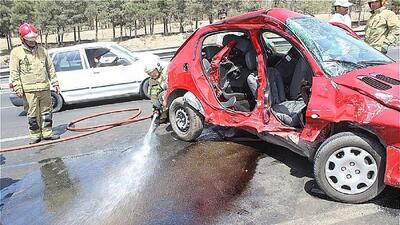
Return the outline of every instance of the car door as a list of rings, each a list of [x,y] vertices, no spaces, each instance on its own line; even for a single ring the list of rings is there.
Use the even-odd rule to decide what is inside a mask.
[[[140,84],[136,83],[133,75],[134,71],[131,67],[132,63],[130,59],[128,59],[116,50],[110,47],[98,47],[96,48],[86,48],[85,51],[90,66],[89,71],[91,75],[91,92],[94,97],[99,98],[124,95],[134,93]],[[93,59],[97,57],[99,59]]]
[[[78,102],[88,97],[90,93],[90,87],[89,82],[88,72],[82,60],[82,55],[80,50],[76,49],[76,50],[59,51],[51,54],[56,73],[60,84],[61,94],[64,99],[66,103]]]

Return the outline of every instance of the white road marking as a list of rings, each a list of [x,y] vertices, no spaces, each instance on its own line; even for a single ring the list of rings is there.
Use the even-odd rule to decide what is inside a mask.
[[[27,135],[23,136],[15,137],[0,139],[0,143],[8,142],[13,141],[24,139],[26,139],[30,137]]]
[[[2,109],[15,108],[15,106],[10,106],[6,107],[1,107],[0,110]]]

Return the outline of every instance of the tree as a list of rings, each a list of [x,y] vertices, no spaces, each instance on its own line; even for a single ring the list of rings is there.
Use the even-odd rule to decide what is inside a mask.
[[[126,2],[125,2],[123,7],[126,24],[129,28],[129,37],[132,37],[131,30],[132,32],[132,27],[134,27],[134,32],[135,38],[137,35],[137,21],[139,16],[139,12],[140,8],[137,2],[128,1]]]
[[[41,43],[43,43],[43,35],[45,35],[45,39],[44,42],[47,49],[48,45],[48,35],[53,32],[57,31],[58,24],[62,24],[60,17],[62,13],[62,6],[59,5],[57,1],[53,0],[48,0],[50,1],[40,1],[36,3],[35,8],[34,16],[35,20],[35,23],[39,30],[40,40]],[[58,40],[61,38],[57,37],[57,42],[59,42]]]
[[[98,38],[98,27],[100,11],[104,4],[104,2],[102,1],[89,1],[88,3],[87,1],[87,6],[84,13],[85,15],[88,19],[89,23],[92,21],[94,21],[95,34],[95,39],[97,42]]]
[[[84,1],[66,1],[68,2],[63,2],[63,5],[67,7],[63,10],[63,14],[67,17],[67,21],[66,25],[72,27],[73,27],[74,35],[74,42],[81,42],[80,33],[81,24],[88,20],[85,14],[88,2]]]
[[[192,0],[194,1],[189,1],[188,6],[188,11],[192,18],[192,21],[194,18],[195,24],[195,29],[198,29],[199,25],[199,20],[201,20],[203,16],[204,12],[203,11],[202,2],[199,0]]]
[[[18,28],[22,23],[26,22],[31,23],[33,22],[32,17],[33,19],[34,9],[34,5],[32,1],[26,0],[22,0],[18,1],[13,1],[13,4],[11,10],[11,20],[10,18],[11,28],[16,32]]]
[[[163,33],[164,35],[168,35],[169,33],[168,25],[170,18],[171,12],[173,8],[169,3],[169,1],[167,0],[158,0],[157,5],[158,9],[159,7],[159,12],[162,18],[163,26]]]
[[[112,24],[113,34],[113,39],[115,39],[116,38],[115,31],[116,26],[120,25],[120,37],[122,41],[123,31],[122,33],[124,24],[125,26],[124,13],[123,6],[125,1],[123,0],[108,0],[106,1],[105,1],[107,13],[107,17],[108,21]]]
[[[232,7],[238,11],[234,14],[238,13],[247,12],[257,10],[262,8],[263,6],[263,5],[262,1],[256,1],[256,2],[252,0],[248,0],[242,1],[239,0],[236,4],[235,2]],[[293,2],[296,0],[292,0]],[[235,7],[236,6],[238,7]]]
[[[68,27],[70,22],[69,19],[68,11],[64,10],[69,7],[70,7],[69,2],[62,1],[56,0],[52,10],[56,12],[52,21],[51,22],[51,26],[56,33],[56,38],[57,46],[61,46],[63,43],[63,38],[65,29]]]
[[[184,32],[184,26],[185,18],[188,19],[186,9],[186,0],[176,0],[177,17],[179,21],[179,32],[182,33]]]
[[[149,22],[149,31],[151,35],[154,34],[154,28],[156,19],[160,12],[160,10],[161,9],[157,8],[157,3],[158,2],[149,0],[146,5],[147,8],[145,16],[146,18]]]
[[[213,23],[214,18],[213,15],[215,14],[214,7],[213,2],[214,4],[214,0],[200,0],[202,1],[202,5],[204,10],[204,12],[206,12],[210,24]]]
[[[14,2],[6,0],[1,0],[0,9],[0,37],[6,37],[7,43],[7,47],[8,51],[11,51],[12,47],[11,32],[11,9],[13,5],[12,3]]]

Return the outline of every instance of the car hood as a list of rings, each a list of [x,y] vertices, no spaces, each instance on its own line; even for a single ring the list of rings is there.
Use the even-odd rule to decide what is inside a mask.
[[[357,91],[374,99],[386,106],[400,111],[400,76],[399,72],[400,64],[400,60],[393,63],[386,65],[373,66],[366,68],[355,70],[338,77],[333,78],[333,81],[339,84],[347,87]]]

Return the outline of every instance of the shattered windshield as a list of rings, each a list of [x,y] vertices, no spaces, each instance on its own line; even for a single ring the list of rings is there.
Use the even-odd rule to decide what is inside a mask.
[[[300,40],[314,57],[318,63],[328,76],[332,77],[339,76],[345,73],[356,69],[363,68],[374,65],[380,65],[392,63],[392,60],[380,52],[371,47],[362,40],[358,40],[350,36],[344,30],[340,28],[321,21],[313,17],[303,17],[299,18],[292,18],[287,21],[287,26]]]

